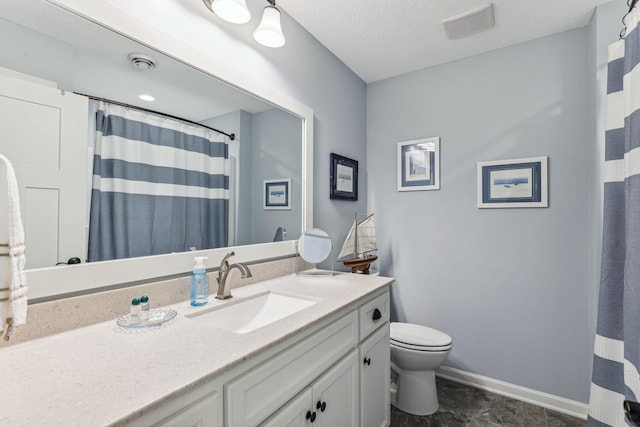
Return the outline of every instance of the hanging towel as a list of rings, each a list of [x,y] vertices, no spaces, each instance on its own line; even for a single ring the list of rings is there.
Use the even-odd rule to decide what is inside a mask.
[[[16,326],[26,323],[27,307],[27,295],[26,278],[24,270],[26,260],[25,255],[25,245],[24,230],[21,218],[17,181],[13,167],[7,158],[0,154],[0,332],[4,339],[8,340],[13,333]]]

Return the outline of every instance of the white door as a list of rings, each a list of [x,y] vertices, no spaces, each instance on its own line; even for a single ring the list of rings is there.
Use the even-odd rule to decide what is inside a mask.
[[[389,325],[387,323],[360,345],[360,397],[361,401],[360,408],[361,425],[369,427],[381,427],[388,426],[390,422],[390,393],[389,389],[390,377],[390,358]]]
[[[358,402],[358,351],[354,350],[319,379],[313,386],[313,409],[318,415],[314,425],[321,427],[358,427]]]
[[[68,92],[64,93],[54,87],[0,74],[0,152],[10,160],[15,169],[18,181],[22,220],[25,228],[27,268],[49,267],[73,257],[78,257],[85,262],[87,253],[88,195],[88,98]]]

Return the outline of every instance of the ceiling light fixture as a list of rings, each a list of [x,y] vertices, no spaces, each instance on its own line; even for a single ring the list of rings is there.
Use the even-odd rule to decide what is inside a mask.
[[[203,0],[203,3],[215,14],[225,21],[236,24],[243,24],[249,22],[251,15],[249,10],[247,7],[245,0]]]
[[[285,43],[285,38],[282,31],[280,18],[281,16],[280,12],[275,4],[275,0],[267,0],[269,4],[264,10],[262,19],[258,27],[253,34],[255,40],[259,43],[265,46],[275,48],[283,46]]]

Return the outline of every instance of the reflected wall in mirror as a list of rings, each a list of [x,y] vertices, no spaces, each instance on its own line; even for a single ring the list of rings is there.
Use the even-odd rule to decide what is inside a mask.
[[[302,233],[303,213],[303,123],[302,119],[195,69],[107,29],[40,1],[24,0],[10,3],[0,11],[0,36],[5,42],[0,56],[0,152],[7,155],[16,168],[22,187],[20,195],[27,242],[27,268],[49,267],[73,257],[86,259],[93,152],[91,143],[94,124],[94,104],[85,97],[69,94],[75,92],[140,106],[204,124],[236,136],[235,141],[227,141],[230,159],[228,229],[227,247],[272,242],[279,227],[286,229],[289,237],[294,238]],[[264,179],[292,178],[292,209],[288,211],[262,210],[262,184]],[[135,68],[127,57],[132,53],[141,53],[154,59],[156,66],[148,70]],[[143,94],[153,95],[155,101],[146,105],[137,97]],[[194,245],[185,242],[184,250]]]

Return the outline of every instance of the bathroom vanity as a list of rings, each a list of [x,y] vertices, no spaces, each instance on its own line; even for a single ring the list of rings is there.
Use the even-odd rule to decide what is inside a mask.
[[[0,396],[0,425],[39,425],[228,426],[389,426],[389,285],[394,279],[343,273],[326,277],[302,277],[290,275],[234,289],[234,298],[226,301],[213,300],[205,307],[190,307],[188,301],[170,306],[179,313],[174,320],[161,327],[143,331],[120,329],[114,320],[4,348],[0,354],[0,372],[4,383],[14,387]],[[250,300],[272,294],[277,300],[306,301],[304,308],[246,331],[223,325],[217,313],[234,305],[241,307]]]

